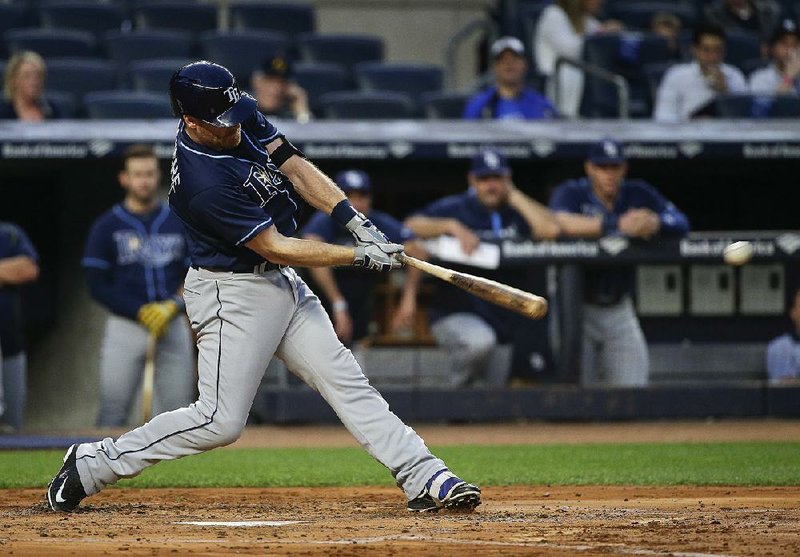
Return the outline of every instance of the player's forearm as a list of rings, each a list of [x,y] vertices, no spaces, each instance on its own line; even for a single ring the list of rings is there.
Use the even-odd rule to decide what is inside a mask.
[[[0,285],[18,285],[34,281],[38,278],[39,272],[39,268],[35,261],[27,256],[15,256],[0,260]]]
[[[284,163],[280,169],[291,181],[298,193],[311,205],[317,209],[329,214],[338,203],[345,199],[345,195],[338,186],[312,163],[298,156],[293,156]]]
[[[511,192],[509,199],[509,204],[519,212],[526,221],[533,232],[534,238],[539,239],[554,239],[558,237],[561,231],[561,228],[553,213],[546,207],[515,188]]]
[[[412,216],[406,220],[404,224],[413,231],[416,236],[420,238],[432,238],[446,234],[455,235],[454,230],[460,223],[454,219],[434,217],[416,216]]]
[[[558,223],[562,234],[567,237],[588,238],[597,238],[603,235],[603,223],[600,217],[581,215],[563,212],[557,212],[554,216]]]
[[[292,265],[308,267],[318,267],[344,265],[352,265],[355,255],[354,248],[329,244],[315,240],[294,238],[284,236],[271,226],[263,231],[247,243],[247,247],[265,258],[269,261],[281,265]]]

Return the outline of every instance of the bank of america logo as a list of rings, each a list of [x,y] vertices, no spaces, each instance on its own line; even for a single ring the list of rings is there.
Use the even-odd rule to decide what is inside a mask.
[[[613,256],[617,255],[628,247],[629,243],[626,238],[615,236],[600,238],[599,244],[603,250]]]
[[[800,247],[800,235],[792,233],[786,233],[777,237],[775,241],[779,248],[789,255],[795,253]]]

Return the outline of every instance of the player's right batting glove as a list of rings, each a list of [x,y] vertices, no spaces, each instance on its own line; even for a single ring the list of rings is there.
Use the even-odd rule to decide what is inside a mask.
[[[398,268],[403,265],[393,256],[393,254],[402,252],[404,248],[401,244],[381,243],[380,244],[360,245],[355,248],[355,257],[353,263],[354,266],[361,267],[380,272],[387,272],[394,268]]]
[[[144,305],[139,309],[137,317],[139,322],[148,329],[149,333],[159,338],[165,333],[171,320],[178,313],[178,305],[172,300],[165,300],[167,301],[149,303]]]
[[[388,244],[389,240],[374,224],[361,213],[357,213],[345,226],[351,233],[355,239],[357,245]]]

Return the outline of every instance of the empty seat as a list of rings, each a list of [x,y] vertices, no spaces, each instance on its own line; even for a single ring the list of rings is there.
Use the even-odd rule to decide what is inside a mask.
[[[684,29],[692,29],[696,23],[696,10],[687,5],[682,5],[675,2],[655,1],[643,1],[641,2],[622,2],[611,5],[607,11],[609,17],[621,21],[627,29],[650,30],[653,16],[659,12],[671,13],[679,18]]]
[[[774,96],[748,95],[719,95],[716,100],[717,115],[722,118],[800,118],[800,98],[786,95]]]
[[[253,3],[231,4],[230,11],[230,19],[232,30],[249,30],[260,29],[284,33],[293,37],[303,33],[314,32],[316,28],[314,9],[312,5],[308,4],[271,3],[267,4]]]
[[[203,33],[200,40],[203,53],[208,60],[218,63],[228,68],[242,86],[247,87],[250,81],[251,73],[261,67],[264,61],[280,54],[285,54],[291,44],[285,35],[266,32],[250,32],[213,32]]]
[[[115,63],[102,59],[76,58],[53,58],[47,60],[47,75],[46,86],[47,90],[66,92],[71,93],[80,98],[85,94],[92,91],[115,89],[117,73]]]
[[[113,4],[90,3],[78,1],[70,1],[44,5],[40,9],[40,17],[44,28],[60,28],[77,29],[91,32],[97,35],[107,31],[120,30],[125,19],[122,9],[118,6]]]
[[[440,67],[429,64],[406,64],[371,62],[357,64],[354,69],[359,88],[364,91],[384,91],[406,93],[416,103],[420,102],[422,93],[442,91],[443,72]]]
[[[133,61],[140,60],[166,58],[188,58],[191,52],[192,44],[191,35],[187,32],[151,30],[147,31],[137,31],[128,33],[114,32],[105,35],[105,42],[109,55],[117,64],[119,69],[125,69]]]
[[[144,60],[133,62],[129,66],[127,74],[126,82],[133,90],[143,92],[163,93],[168,91],[170,79],[176,70],[186,64],[193,60],[187,59],[161,59],[159,60]]]
[[[413,104],[407,95],[400,93],[378,92],[350,92],[346,91],[323,94],[319,102],[323,117],[329,119],[365,120],[409,118],[413,113]]]
[[[68,92],[54,91],[45,91],[44,96],[45,100],[51,105],[59,118],[75,118],[78,114],[78,106],[76,96],[73,94]]]
[[[309,62],[334,63],[344,66],[348,71],[352,71],[354,65],[363,62],[382,61],[384,57],[384,44],[382,39],[376,36],[333,34],[311,34],[302,34],[298,39],[298,46],[302,59]]]
[[[143,3],[134,9],[134,17],[137,27],[145,29],[176,29],[196,33],[217,29],[217,6],[209,4],[200,4],[192,2],[158,1],[153,2]]]
[[[11,29],[26,27],[27,20],[25,11],[22,6],[14,4],[0,4],[0,35]],[[5,41],[0,42],[0,58],[4,58],[8,55],[6,47]]]
[[[87,94],[84,98],[84,103],[88,116],[92,119],[144,119],[169,118],[173,117],[169,100],[168,94],[161,94],[126,91],[101,91]]]
[[[742,69],[745,62],[761,57],[761,52],[760,41],[756,35],[745,32],[727,32],[725,62],[736,66]]]
[[[45,58],[52,57],[89,57],[94,55],[96,42],[94,37],[91,33],[83,31],[59,29],[13,29],[5,33],[5,39],[10,54],[24,50],[30,50],[38,53]]]
[[[466,104],[470,97],[469,95],[463,93],[441,92],[435,92],[422,94],[422,102],[423,108],[426,118],[431,119],[462,119]]]
[[[319,97],[325,93],[342,91],[347,89],[347,75],[345,71],[341,66],[334,64],[299,63],[294,66],[294,80],[307,92],[310,109],[315,112],[318,108]]]

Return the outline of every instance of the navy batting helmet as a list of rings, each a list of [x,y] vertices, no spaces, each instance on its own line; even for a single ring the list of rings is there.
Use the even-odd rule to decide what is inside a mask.
[[[249,118],[256,111],[257,103],[249,94],[240,90],[233,75],[223,66],[207,61],[199,61],[183,66],[174,73],[170,81],[170,95],[174,116],[190,115],[216,127],[232,127]]]

